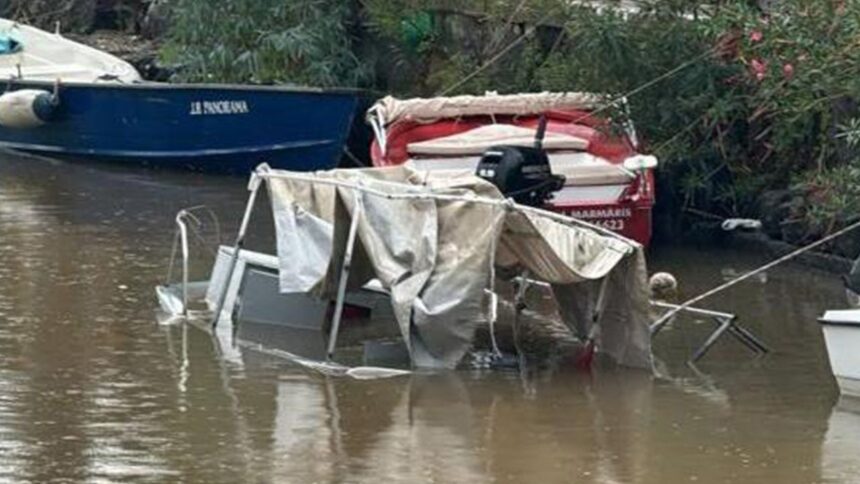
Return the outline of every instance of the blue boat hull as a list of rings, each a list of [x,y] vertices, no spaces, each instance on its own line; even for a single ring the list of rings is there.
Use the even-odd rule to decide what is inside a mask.
[[[247,86],[178,85],[155,83],[134,85],[108,84],[64,84],[59,87],[59,104],[51,121],[41,127],[25,129],[0,127],[0,147],[25,151],[55,157],[144,164],[163,167],[246,174],[263,161],[276,168],[302,171],[328,169],[336,166],[341,157],[358,103],[358,92]],[[39,89],[53,91],[53,85],[34,82],[20,82],[0,89]]]

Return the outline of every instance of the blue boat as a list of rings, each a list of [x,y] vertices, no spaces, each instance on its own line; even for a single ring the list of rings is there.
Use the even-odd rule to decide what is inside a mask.
[[[144,164],[165,167],[246,174],[262,161],[282,169],[305,170],[330,169],[339,162],[358,106],[358,91],[268,86],[237,86],[142,83],[136,71],[121,59],[50,33],[4,20],[0,22],[0,35],[13,41],[0,44],[0,105],[0,147],[55,157]]]
[[[57,92],[57,106],[44,125],[30,128],[13,128],[0,126],[0,146],[55,157],[140,163],[156,166],[223,172],[248,173],[261,162],[289,170],[312,170],[332,168],[338,163],[357,107],[357,95],[352,92],[258,87],[151,84],[61,84]],[[41,90],[52,94],[54,88],[50,83],[22,82],[6,86],[2,90]]]

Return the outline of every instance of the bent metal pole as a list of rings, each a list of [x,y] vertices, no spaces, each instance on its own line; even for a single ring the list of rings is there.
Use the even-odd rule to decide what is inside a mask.
[[[187,318],[189,313],[188,306],[189,253],[187,226],[184,220],[189,213],[185,210],[181,210],[174,219],[179,229],[182,258],[182,296],[183,306],[182,315]]]
[[[211,325],[213,329],[216,328],[220,318],[232,280],[233,276],[243,245],[249,222],[255,203],[256,198],[261,182],[261,178],[257,172],[252,173],[248,188],[250,192],[246,207],[233,249],[233,253],[223,287],[220,293]]]
[[[352,219],[347,242],[346,250],[342,264],[335,307],[332,321],[327,349],[327,361],[331,362],[333,359],[341,323],[349,274],[351,269],[354,250],[361,214],[363,207],[360,196],[360,192],[356,191]]]

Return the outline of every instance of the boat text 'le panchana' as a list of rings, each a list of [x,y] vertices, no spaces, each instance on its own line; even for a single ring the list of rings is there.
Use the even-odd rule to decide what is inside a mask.
[[[336,166],[341,156],[357,105],[357,93],[352,91],[258,86],[181,85],[142,82],[133,66],[113,56],[54,34],[0,18],[0,32],[4,39],[0,53],[0,147],[56,157],[134,163],[207,171],[247,173],[263,161],[275,167],[296,170],[328,169]]]

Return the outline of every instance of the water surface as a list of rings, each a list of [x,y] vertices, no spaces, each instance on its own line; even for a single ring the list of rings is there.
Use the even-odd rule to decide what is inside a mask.
[[[732,311],[775,350],[761,359],[727,338],[693,369],[682,363],[712,328],[707,321],[686,320],[661,334],[654,344],[667,376],[657,379],[636,371],[613,371],[590,375],[569,371],[543,372],[523,380],[517,373],[461,372],[372,381],[324,377],[267,355],[221,347],[209,335],[192,327],[156,325],[153,286],[164,278],[176,210],[205,203],[219,215],[227,235],[236,227],[246,198],[244,179],[55,162],[16,155],[0,156],[0,482],[375,482],[780,483],[852,483],[860,478],[860,415],[834,407],[838,399],[816,318],[823,310],[843,304],[839,284],[834,276],[788,265],[706,302],[705,306]],[[668,270],[678,275],[685,295],[692,296],[765,261],[762,256],[717,249],[669,248],[650,255],[651,270]],[[272,225],[261,215],[252,229],[258,244],[265,245]]]

